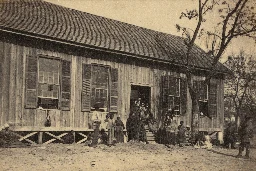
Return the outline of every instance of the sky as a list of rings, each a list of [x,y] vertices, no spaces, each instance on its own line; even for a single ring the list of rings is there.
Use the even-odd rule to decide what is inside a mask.
[[[182,34],[178,32],[175,26],[177,24],[194,29],[196,24],[196,21],[191,21],[184,19],[179,19],[181,13],[187,9],[196,9],[197,5],[197,0],[44,0],[46,1],[63,6],[70,8],[113,19],[135,25],[158,31],[171,34],[180,36]],[[221,60],[222,63],[226,60],[228,55],[234,54],[238,54],[240,50],[244,50],[248,54],[256,54],[256,44],[253,40],[246,38],[239,38],[232,41],[230,45],[227,49]],[[216,17],[214,13],[209,13],[206,21],[203,26],[206,30],[210,30],[212,27],[212,23],[215,22]],[[202,48],[206,50],[202,41],[197,41],[197,44]]]

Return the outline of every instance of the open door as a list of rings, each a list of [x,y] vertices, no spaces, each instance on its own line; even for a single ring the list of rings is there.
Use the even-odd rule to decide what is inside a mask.
[[[151,91],[151,87],[147,86],[131,85],[131,87],[130,106],[135,103],[135,101],[139,99],[139,98],[141,99],[141,103],[143,103],[149,107],[150,109],[150,105]]]

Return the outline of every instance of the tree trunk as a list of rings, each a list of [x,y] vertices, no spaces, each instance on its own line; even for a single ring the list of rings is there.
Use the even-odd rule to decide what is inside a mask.
[[[199,116],[200,112],[199,110],[198,95],[197,93],[191,93],[193,94],[189,93],[191,94],[192,106],[192,112],[191,123],[191,127],[192,139],[195,140],[196,138],[196,136],[199,132]]]
[[[237,109],[236,112],[235,118],[236,128],[237,132],[239,127],[240,126],[238,121],[240,118],[240,109]]]
[[[198,98],[199,100],[198,94],[194,89],[192,83],[192,77],[190,73],[188,74],[186,74],[188,80],[187,80],[189,92],[191,97],[192,103],[192,109],[191,126],[191,135],[193,140],[197,139],[196,138],[196,136],[199,132],[199,103]]]

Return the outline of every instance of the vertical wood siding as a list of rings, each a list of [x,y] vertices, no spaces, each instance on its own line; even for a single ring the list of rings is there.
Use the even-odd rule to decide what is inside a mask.
[[[159,107],[161,76],[166,74],[169,75],[178,75],[175,73],[167,72],[161,69],[161,66],[147,66],[135,60],[126,64],[127,63],[119,63],[114,60],[104,60],[100,58],[97,59],[89,54],[83,56],[77,56],[56,52],[46,50],[38,49],[6,43],[0,42],[0,115],[1,125],[7,122],[16,122],[23,126],[44,126],[46,115],[46,111],[37,109],[24,109],[25,87],[25,63],[27,55],[41,55],[49,56],[71,61],[71,103],[70,111],[54,110],[50,110],[49,114],[51,118],[51,127],[65,127],[88,128],[89,122],[91,115],[87,112],[82,112],[81,107],[82,74],[82,64],[89,64],[94,63],[108,66],[118,69],[118,113],[122,119],[125,123],[129,115],[130,109],[130,101],[131,85],[136,85],[147,86],[151,88],[151,111],[157,119],[160,119],[162,111]],[[223,123],[223,114],[224,110],[223,101],[223,80],[218,80],[218,101],[217,110],[218,114],[216,118],[210,119],[206,117],[200,119],[200,128],[219,128]],[[191,117],[192,103],[188,93],[187,96],[188,101],[187,106],[187,113],[183,116],[176,117],[177,122],[184,121],[185,123],[190,125]]]
[[[4,120],[2,119],[4,119],[3,116],[4,118],[3,113],[3,74],[4,70],[3,72],[4,68],[3,69],[4,64],[3,66],[4,60],[4,43],[0,41],[0,126],[3,125]]]

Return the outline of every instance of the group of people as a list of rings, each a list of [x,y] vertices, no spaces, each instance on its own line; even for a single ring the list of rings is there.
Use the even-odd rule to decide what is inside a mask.
[[[146,134],[146,129],[149,129],[150,131],[154,131],[153,126],[155,122],[154,118],[149,109],[149,106],[143,102],[142,103],[141,98],[137,98],[139,99],[137,100],[132,103],[131,110],[129,117],[127,120],[126,124],[128,137],[128,141],[133,141],[149,143],[148,142]]]
[[[128,141],[144,142],[148,143],[146,132],[147,129],[152,132],[157,134],[156,130],[154,127],[156,122],[152,114],[149,109],[149,106],[141,101],[140,97],[132,105],[131,111],[126,123],[127,133],[128,137]],[[93,111],[92,119],[94,130],[93,134],[91,137],[91,142],[90,146],[95,146],[100,142],[111,146],[115,143],[124,143],[124,131],[125,127],[119,115],[115,121],[113,116],[118,114],[116,113],[108,113],[104,122],[107,123],[106,127],[108,134],[106,133],[104,129],[100,129],[101,122],[98,115],[97,109],[96,107],[94,113]],[[252,119],[250,116],[246,116],[238,129],[238,138],[236,135],[237,131],[235,123],[229,123],[224,133],[224,146],[228,148],[231,143],[231,148],[235,148],[235,144],[239,139],[240,141],[239,153],[236,157],[242,157],[242,152],[246,149],[245,157],[249,159],[250,147],[250,142],[253,136],[253,132]],[[179,126],[174,118],[173,112],[167,112],[164,123],[164,133],[162,132],[160,133],[162,137],[162,143],[182,146],[187,145],[197,145],[191,138],[191,131],[189,126],[185,126],[183,121],[181,121]],[[209,138],[204,141],[210,143],[210,138]]]
[[[107,133],[105,132],[105,128],[101,128],[101,131],[100,128],[101,123],[103,126],[104,124],[103,122],[102,124],[99,116],[98,109],[96,106],[95,110],[92,115],[92,123],[94,131],[91,137],[91,142],[89,145],[93,147],[97,146],[98,143],[105,144],[111,146],[116,144],[114,143],[123,143],[124,141],[124,134],[123,129],[124,131],[125,127],[122,121],[120,116],[117,116],[116,120],[114,120],[114,115],[117,115],[117,113],[111,112],[107,114],[105,120],[103,121],[107,123],[106,125]]]
[[[242,157],[242,153],[244,150],[245,149],[246,151],[245,158],[249,158],[250,150],[250,144],[253,137],[253,131],[252,118],[250,115],[246,115],[243,120],[241,124],[238,128],[238,132],[237,130],[235,122],[232,122],[228,123],[226,130],[225,128],[224,137],[224,146],[228,149],[230,145],[232,149],[235,149],[235,146],[236,142],[240,142],[239,151],[238,155],[237,156],[238,158]]]
[[[164,141],[165,144],[170,144],[174,145],[178,144],[179,146],[183,146],[189,144],[190,142],[191,135],[190,126],[187,125],[187,126],[184,125],[184,121],[180,121],[180,125],[178,125],[176,120],[173,119],[173,115],[172,114],[173,112],[169,113],[167,113],[166,116],[164,123],[165,136]]]
[[[227,148],[232,147],[230,148],[235,149],[235,144],[237,140],[238,137],[237,136],[236,126],[235,122],[231,121],[233,122],[229,122],[227,125],[226,129],[224,131],[224,147]]]

